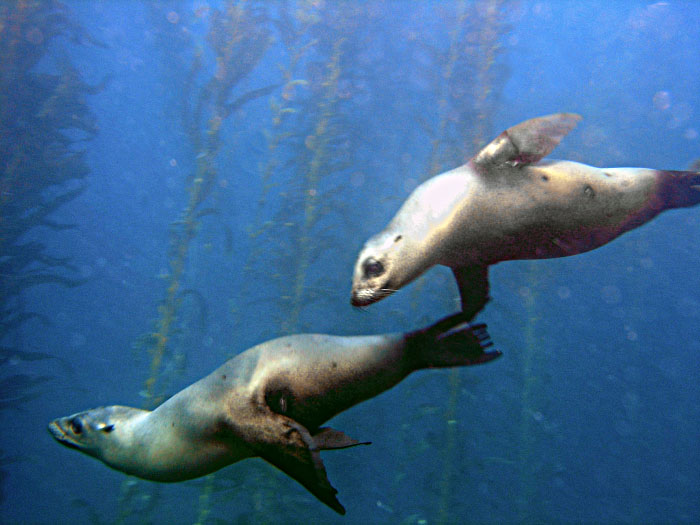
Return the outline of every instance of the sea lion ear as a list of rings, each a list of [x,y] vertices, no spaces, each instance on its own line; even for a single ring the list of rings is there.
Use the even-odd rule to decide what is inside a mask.
[[[515,167],[537,162],[549,154],[576,125],[581,120],[582,116],[571,113],[560,113],[527,120],[510,128],[509,128],[481,150],[470,162],[482,173],[489,168],[504,165]]]

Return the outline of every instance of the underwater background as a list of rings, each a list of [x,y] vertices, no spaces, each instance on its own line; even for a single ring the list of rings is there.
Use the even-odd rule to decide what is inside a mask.
[[[463,163],[502,130],[528,118],[561,111],[580,113],[585,118],[551,155],[597,166],[636,166],[683,170],[700,160],[700,2],[523,1],[487,0],[441,2],[300,0],[295,2],[213,1],[10,1],[0,4],[0,416],[0,520],[4,523],[650,523],[700,523],[700,270],[700,208],[671,211],[596,251],[564,259],[502,263],[491,270],[491,301],[481,316],[503,357],[482,367],[417,372],[389,391],[332,419],[332,426],[373,445],[323,453],[328,475],[348,513],[339,517],[289,477],[259,459],[245,460],[204,478],[177,484],[157,484],[126,476],[89,457],[58,445],[45,429],[50,419],[114,403],[150,409],[248,347],[280,335],[309,331],[347,335],[414,330],[455,311],[458,291],[448,270],[438,267],[396,294],[362,311],[349,306],[352,266],[364,240],[384,227],[410,192],[424,179]]]

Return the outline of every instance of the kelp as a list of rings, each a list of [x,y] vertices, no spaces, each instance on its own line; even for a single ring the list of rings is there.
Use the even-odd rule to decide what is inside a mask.
[[[27,351],[17,348],[3,345],[0,349],[0,366],[6,365],[9,366],[16,366],[22,363],[32,363],[40,361],[53,360],[57,360],[68,374],[74,374],[73,368],[67,360],[58,356],[44,352]]]
[[[58,1],[4,3],[0,8],[0,54],[4,57],[0,67],[0,251],[3,255],[0,261],[0,338],[33,316],[10,315],[21,292],[33,286],[50,283],[74,287],[84,281],[70,276],[76,270],[67,259],[48,254],[44,245],[38,242],[20,242],[24,235],[39,226],[61,231],[72,226],[53,221],[49,216],[79,196],[87,186],[79,182],[90,174],[82,151],[76,149],[77,143],[94,137],[97,132],[96,120],[86,103],[86,96],[99,90],[103,86],[88,86],[66,57],[60,60],[55,73],[37,72],[33,70],[58,37],[67,37],[73,42],[101,45],[73,21],[67,8]]]
[[[507,2],[502,0],[479,0],[472,2],[463,1],[439,6],[438,12],[447,31],[446,46],[427,39],[417,39],[415,44],[427,59],[418,68],[425,78],[431,79],[433,103],[429,105],[434,111],[416,117],[416,123],[431,142],[423,180],[462,164],[483,145],[491,133],[490,124],[499,92],[505,80],[505,70],[496,60],[503,47],[501,43],[509,28],[504,22]],[[456,458],[459,450],[460,419],[459,414],[461,383],[459,368],[448,372],[448,393],[443,414],[444,432],[441,466],[436,491],[435,521],[439,523],[449,523],[456,519],[452,513]],[[412,292],[414,310],[418,311],[425,291],[423,287],[424,280],[418,280]],[[448,311],[454,308],[453,298],[444,296],[444,304]]]
[[[347,205],[347,176],[354,163],[353,136],[348,132],[352,127],[343,106],[350,105],[349,96],[339,86],[350,86],[357,70],[353,63],[353,50],[358,44],[355,35],[359,22],[366,13],[365,7],[351,2],[327,3],[300,2],[281,4],[273,21],[284,49],[286,61],[278,65],[283,79],[282,96],[273,96],[269,103],[272,120],[266,132],[267,150],[260,172],[262,188],[254,220],[248,232],[253,245],[245,271],[254,273],[263,266],[276,289],[277,333],[292,333],[309,328],[303,322],[304,311],[324,296],[313,291],[320,279],[312,274],[312,263],[329,251],[323,248],[333,244],[339,234],[337,226],[331,233],[323,222],[327,217],[340,218]]]
[[[505,0],[480,0],[469,3],[463,0],[449,6],[442,6],[439,13],[448,31],[448,45],[444,49],[424,41],[417,43],[430,59],[421,68],[423,75],[431,80],[436,99],[435,114],[430,117],[422,116],[416,120],[430,138],[431,146],[426,179],[466,161],[484,144],[491,132],[491,119],[498,101],[500,89],[507,77],[507,69],[497,60],[503,49],[502,40],[510,29],[505,16],[509,3]]]
[[[304,315],[310,307],[328,298],[328,279],[324,284],[315,269],[318,260],[329,255],[328,246],[337,246],[338,228],[329,229],[328,220],[335,221],[346,197],[347,176],[352,165],[352,139],[345,106],[346,100],[338,86],[354,75],[351,38],[364,12],[364,6],[349,2],[339,3],[301,2],[282,2],[275,11],[273,22],[285,58],[278,65],[282,80],[281,94],[275,91],[269,100],[270,121],[264,133],[267,145],[259,170],[261,193],[249,229],[252,248],[243,272],[256,278],[246,278],[240,296],[247,310],[262,301],[268,305],[266,323],[270,336],[305,331]],[[280,487],[288,482],[266,468],[251,464],[217,474],[213,492],[218,495],[227,482],[239,487],[241,476],[249,480],[244,484],[254,486],[248,506],[237,519],[246,522],[261,523],[275,521],[291,501],[303,512],[313,512],[313,502],[306,498],[298,501]],[[272,285],[274,292],[260,300],[260,290],[250,293],[247,283],[254,285],[264,276],[266,286]]]
[[[198,43],[192,51],[192,41],[176,40],[184,55],[191,53],[191,63],[180,77],[164,68],[163,75],[175,80],[169,83],[178,93],[180,123],[189,142],[183,147],[191,149],[194,168],[185,179],[185,190],[188,196],[187,203],[170,227],[165,297],[158,303],[158,314],[153,331],[140,339],[143,347],[150,355],[150,368],[142,393],[145,408],[153,408],[163,402],[174,373],[181,372],[185,359],[185,350],[181,342],[184,300],[192,300],[197,308],[200,327],[204,330],[208,315],[208,308],[203,294],[191,286],[185,289],[185,276],[191,249],[205,219],[218,217],[220,213],[210,202],[218,176],[216,161],[222,145],[222,127],[240,108],[256,99],[269,95],[277,86],[269,85],[241,92],[240,84],[257,66],[271,44],[266,3],[260,2],[231,0],[223,3],[220,9],[211,8],[206,36],[207,49]],[[119,522],[154,511],[159,492],[152,488],[141,490],[138,483],[124,484],[120,500]],[[163,10],[171,8],[170,4],[156,3],[149,6],[155,19],[166,20]],[[223,224],[225,251],[233,251],[233,236],[230,228]],[[207,519],[208,500],[205,492],[200,499],[199,520]],[[138,502],[147,495],[151,504],[142,510]],[[169,48],[169,43],[162,42],[163,48]],[[206,60],[213,56],[213,65]]]
[[[32,312],[20,312],[15,309],[4,309],[0,311],[0,316],[2,316],[3,322],[3,328],[9,332],[10,331],[18,328],[31,319],[35,319],[40,322],[45,326],[51,326],[52,324],[51,319],[44,315]]]
[[[188,203],[181,213],[179,219],[171,224],[169,250],[169,272],[165,297],[159,307],[159,317],[150,339],[154,344],[149,349],[151,356],[151,370],[145,385],[146,399],[149,407],[159,405],[164,396],[155,390],[182,303],[181,287],[191,245],[198,232],[202,219],[219,213],[212,207],[203,208],[215,185],[217,178],[215,160],[220,148],[221,127],[234,111],[246,103],[270,93],[274,86],[266,86],[242,93],[234,97],[234,92],[242,80],[250,74],[267,50],[270,42],[265,5],[261,3],[232,1],[225,4],[222,9],[212,9],[207,41],[214,56],[214,73],[207,77],[202,50],[195,51],[192,64],[182,81],[181,112],[182,123],[194,155],[195,170],[187,178]],[[227,249],[231,251],[232,237],[229,232],[226,236]],[[190,287],[189,294],[193,296],[194,290]]]
[[[60,359],[59,357],[43,352],[31,352],[3,346],[4,347],[0,347],[0,365],[10,364],[21,361],[28,362],[38,361],[50,359]]]
[[[37,388],[54,378],[51,376],[33,376],[26,374],[13,374],[0,380],[0,410],[19,409],[24,404],[37,398],[43,394],[43,390]]]
[[[61,232],[73,226],[52,220],[51,215],[72,202],[85,190],[90,172],[79,144],[95,137],[98,131],[96,120],[87,103],[87,96],[102,90],[103,84],[91,86],[84,82],[78,71],[66,57],[59,59],[54,72],[38,71],[37,65],[62,38],[76,44],[102,45],[75,22],[66,6],[55,0],[24,0],[20,2],[1,2],[0,7],[0,159],[0,345],[0,363],[15,369],[25,364],[59,357],[41,352],[31,352],[22,348],[21,328],[29,322],[51,323],[45,315],[29,311],[24,307],[23,294],[32,287],[49,284],[73,288],[85,282],[70,259],[50,252],[44,243],[25,237],[39,227]],[[17,409],[42,395],[51,377],[17,373],[0,378],[0,410]],[[0,470],[0,480],[4,480],[5,472]]]

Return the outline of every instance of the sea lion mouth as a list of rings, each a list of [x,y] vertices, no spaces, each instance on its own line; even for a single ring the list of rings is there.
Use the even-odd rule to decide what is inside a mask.
[[[353,291],[351,295],[351,305],[355,307],[365,307],[377,302],[391,294],[396,290],[388,288],[381,288],[377,290],[369,289],[364,289]]]
[[[362,290],[353,291],[351,295],[351,302],[351,306],[360,308],[368,306],[380,299],[371,289],[364,289]]]
[[[48,429],[56,441],[67,447],[72,448],[79,449],[81,448],[77,442],[64,430],[60,423],[60,420],[55,420],[48,424]]]
[[[356,295],[353,294],[350,302],[352,306],[358,308],[362,308],[371,304],[373,302],[362,299]]]

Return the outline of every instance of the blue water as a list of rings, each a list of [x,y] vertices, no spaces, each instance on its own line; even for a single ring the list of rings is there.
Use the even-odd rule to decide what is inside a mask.
[[[65,17],[75,25],[62,28],[27,75],[57,74],[70,62],[89,86],[110,78],[97,94],[82,93],[99,130],[85,142],[73,125],[62,126],[74,149],[85,150],[85,191],[50,214],[51,221],[75,225],[73,229],[29,228],[17,242],[43,242],[46,254],[69,259],[70,265],[50,272],[85,281],[76,287],[37,283],[4,300],[2,308],[42,315],[2,331],[3,365],[0,519],[5,523],[302,523],[700,523],[700,378],[698,324],[700,317],[700,209],[675,210],[593,252],[565,259],[501,264],[491,269],[491,302],[480,316],[504,357],[482,367],[416,373],[391,390],[336,417],[330,424],[373,446],[323,453],[324,463],[348,515],[340,518],[291,479],[258,459],[237,463],[208,478],[168,486],[138,481],[55,443],[45,428],[51,419],[101,405],[147,406],[155,333],[172,277],[173,247],[182,246],[181,229],[201,151],[187,134],[181,115],[192,115],[198,95],[220,71],[208,34],[221,2],[68,2]],[[206,103],[196,133],[219,140],[209,151],[215,187],[202,203],[178,285],[184,290],[156,384],[156,395],[171,396],[246,348],[290,331],[358,334],[413,330],[454,311],[456,287],[443,267],[362,312],[348,305],[352,265],[365,239],[382,228],[414,187],[432,171],[455,167],[502,130],[525,119],[558,111],[578,112],[585,118],[551,155],[601,166],[636,166],[687,171],[700,155],[700,4],[693,2],[338,2],[284,3],[298,27],[297,52],[308,43],[290,78],[304,81],[290,88],[283,76],[293,58],[282,37],[283,3],[261,3],[255,27],[269,44],[256,65],[225,94],[227,103],[252,90],[273,87],[225,116],[217,133]],[[7,4],[0,38],[19,27],[14,40],[21,50],[41,47],[49,35],[38,20],[17,18],[19,4]],[[7,80],[26,55],[2,65],[4,93],[22,85]],[[10,129],[2,139],[23,147],[28,137]],[[17,194],[17,181],[3,185],[3,204]],[[276,127],[274,103],[293,109]],[[53,151],[48,149],[23,159],[26,167]],[[57,357],[34,360],[19,352],[41,352]],[[306,204],[314,204],[309,230],[304,230]],[[197,54],[204,65],[193,78],[189,73]],[[240,68],[245,53],[220,68]],[[70,38],[78,26],[94,38]],[[238,34],[220,30],[219,37],[233,43]],[[21,220],[0,209],[6,223]],[[293,285],[305,276],[298,296]],[[334,70],[338,84],[327,87]]]

